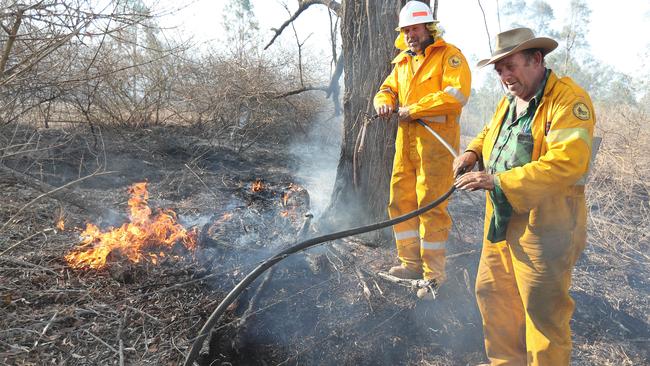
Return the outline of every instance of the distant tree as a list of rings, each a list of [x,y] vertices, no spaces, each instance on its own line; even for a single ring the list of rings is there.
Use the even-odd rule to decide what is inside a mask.
[[[493,114],[495,106],[504,94],[504,90],[495,72],[487,72],[482,84],[472,89],[470,101],[463,110],[461,118],[461,135],[474,136],[483,129],[484,126],[490,121]]]
[[[522,23],[524,19],[522,15],[523,11],[527,6],[526,0],[507,0],[500,3],[500,7],[499,12],[503,17],[504,21],[509,24],[509,28],[519,27],[526,26]]]
[[[224,8],[222,24],[226,32],[227,48],[233,49],[235,52],[240,54],[257,47],[259,29],[257,20],[254,13],[254,9],[250,0],[228,0]]]
[[[634,83],[635,83],[636,94],[639,100],[642,107],[650,114],[650,47],[650,43],[647,43],[644,50],[641,54],[642,65],[640,71],[640,77],[635,79]],[[650,14],[646,17],[650,19]]]
[[[553,36],[555,32],[550,28],[550,24],[555,18],[553,9],[546,1],[540,0],[536,0],[527,8],[528,10],[526,15],[530,22],[530,28],[534,30],[538,35]]]
[[[503,4],[499,14],[503,14],[505,20],[510,23],[510,28],[521,27],[527,27],[532,29],[537,35],[556,36],[556,32],[553,31],[550,24],[555,18],[553,9],[545,0],[535,0],[531,2],[524,0],[506,0]]]
[[[580,68],[580,64],[577,60],[579,57],[584,58],[591,57],[588,55],[589,45],[586,36],[590,20],[591,11],[585,0],[571,0],[569,13],[559,34],[561,42],[561,52],[556,54],[562,57],[559,64],[559,73],[563,75],[573,75]]]

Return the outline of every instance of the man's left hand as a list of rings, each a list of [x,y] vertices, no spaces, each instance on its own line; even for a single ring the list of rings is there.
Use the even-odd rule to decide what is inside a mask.
[[[495,185],[494,180],[494,176],[483,171],[476,172],[471,172],[464,174],[460,176],[455,180],[454,185],[457,189],[461,190],[470,191],[474,191],[479,189],[490,190],[488,191],[494,190]]]
[[[401,121],[411,121],[414,119],[412,118],[411,118],[408,107],[399,107],[398,112],[398,119]]]

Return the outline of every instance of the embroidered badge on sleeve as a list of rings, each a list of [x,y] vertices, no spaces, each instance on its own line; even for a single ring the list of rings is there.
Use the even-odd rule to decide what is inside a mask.
[[[456,68],[460,66],[462,62],[460,57],[457,55],[453,55],[448,59],[448,63],[452,68]]]
[[[590,119],[591,117],[591,113],[589,109],[585,103],[579,102],[573,105],[573,114],[579,119],[585,121]]]

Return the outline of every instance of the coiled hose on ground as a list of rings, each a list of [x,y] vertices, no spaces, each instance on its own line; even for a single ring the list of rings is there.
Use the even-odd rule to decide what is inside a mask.
[[[254,269],[232,289],[208,318],[196,337],[188,354],[185,359],[184,366],[192,366],[209,332],[216,324],[228,307],[246,288],[250,284],[268,269],[290,255],[326,242],[385,228],[400,223],[417,216],[437,206],[448,198],[456,190],[453,185],[448,191],[427,205],[404,215],[389,220],[324,235],[302,241],[280,252],[261,263]],[[458,155],[451,145],[425,123],[419,119],[414,121],[421,125],[437,139],[451,154],[455,159]],[[380,116],[376,115],[370,118],[373,120]]]

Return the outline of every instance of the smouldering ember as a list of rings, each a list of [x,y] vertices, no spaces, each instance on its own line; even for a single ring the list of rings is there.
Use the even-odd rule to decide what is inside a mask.
[[[264,186],[261,180],[259,179],[258,179],[252,184],[252,188],[251,188],[253,192],[258,192],[263,190],[264,188]]]
[[[198,231],[196,226],[188,231],[178,223],[176,213],[170,209],[162,210],[152,216],[152,211],[147,203],[148,197],[147,182],[133,184],[129,189],[130,197],[128,204],[130,208],[130,222],[124,224],[118,228],[111,228],[106,232],[102,232],[96,225],[88,223],[85,230],[81,233],[82,243],[64,257],[72,268],[93,268],[98,269],[106,266],[107,258],[112,251],[119,251],[121,255],[136,263],[146,261],[156,264],[159,257],[165,257],[175,244],[182,244],[187,250],[195,250]]]
[[[291,182],[284,193],[283,191],[282,198],[282,205],[283,207],[288,205],[289,198],[296,192],[300,190],[300,187],[295,185]]]
[[[61,231],[64,231],[65,229],[65,220],[63,218],[59,218],[56,223],[56,227]]]

